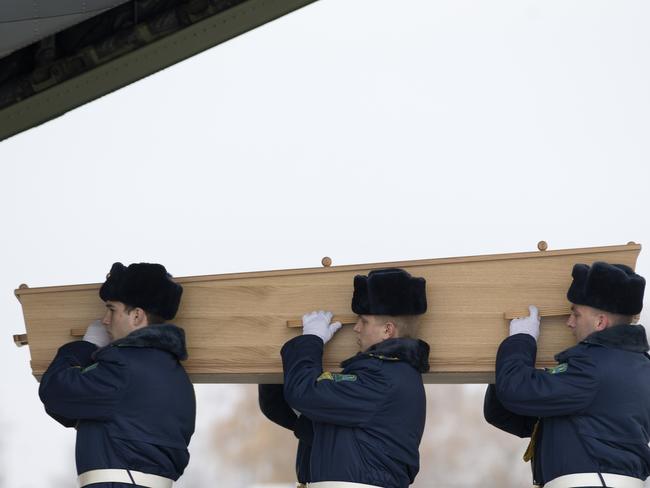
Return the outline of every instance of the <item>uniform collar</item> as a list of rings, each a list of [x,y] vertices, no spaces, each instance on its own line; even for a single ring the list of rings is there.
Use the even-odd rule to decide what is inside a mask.
[[[598,345],[626,350],[632,352],[647,352],[650,348],[647,340],[645,328],[641,325],[633,324],[635,325],[621,325],[610,327],[601,331],[595,332],[587,337],[582,342],[588,344]]]
[[[385,361],[405,361],[417,370],[422,373],[428,372],[430,367],[428,362],[429,352],[429,345],[422,340],[409,338],[395,338],[385,340],[370,347],[367,351],[358,353],[354,356],[342,362],[341,365],[343,369],[359,359],[373,358]]]
[[[633,325],[621,325],[610,327],[601,331],[595,332],[590,335],[578,344],[554,356],[557,362],[564,362],[574,349],[578,347],[582,344],[594,345],[623,350],[631,352],[644,353],[650,349],[647,340],[645,329],[643,326],[635,324]]]
[[[184,330],[172,324],[160,324],[147,326],[136,330],[125,337],[113,342],[110,346],[123,347],[131,347],[154,348],[164,350],[171,353],[180,360],[184,360],[188,358],[186,347]]]

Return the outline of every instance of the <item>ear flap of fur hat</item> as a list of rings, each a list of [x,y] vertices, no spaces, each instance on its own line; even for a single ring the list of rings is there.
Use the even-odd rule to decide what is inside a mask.
[[[406,271],[399,269],[382,269],[371,271],[368,276],[356,275],[354,281],[354,292],[352,300],[352,311],[358,314],[373,315],[416,315],[425,313],[427,308],[426,293],[426,281],[422,278],[413,277]]]
[[[120,262],[113,264],[105,282],[100,289],[100,298],[105,301],[109,300],[118,301],[133,307],[139,307],[148,312],[159,316],[166,320],[170,320],[175,316],[179,306],[182,293],[182,286],[172,281],[171,276],[162,265],[149,263],[135,263],[126,267]]]
[[[360,315],[363,314],[368,314],[369,307],[368,296],[368,277],[363,275],[356,275],[354,278],[354,289],[352,301],[352,311]]]
[[[603,262],[596,262],[591,266],[580,264],[575,264],[572,273],[573,281],[567,293],[567,297],[570,302],[581,305],[585,305],[612,313],[624,315],[637,315],[642,309],[645,284],[645,279],[636,273],[628,266],[621,264],[611,264]]]

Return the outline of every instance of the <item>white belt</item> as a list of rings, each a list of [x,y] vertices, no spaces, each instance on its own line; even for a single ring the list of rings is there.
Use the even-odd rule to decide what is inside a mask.
[[[603,486],[597,473],[577,473],[561,476],[556,478],[543,485],[546,488],[572,488],[588,486]],[[644,488],[644,481],[637,478],[616,474],[602,473],[603,478],[608,488]]]
[[[81,488],[96,483],[119,483],[134,484],[148,488],[171,488],[173,484],[173,480],[161,476],[139,472],[140,471],[121,469],[98,469],[85,472],[78,476],[78,483]]]
[[[321,482],[307,483],[307,488],[382,488],[377,486],[359,483],[340,481],[323,481]]]

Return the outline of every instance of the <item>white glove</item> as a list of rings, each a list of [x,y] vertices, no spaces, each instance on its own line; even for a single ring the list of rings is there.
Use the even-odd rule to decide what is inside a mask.
[[[102,325],[101,320],[96,320],[88,326],[87,330],[82,340],[90,342],[96,345],[101,348],[107,346],[111,342],[111,338],[106,328]]]
[[[303,335],[315,335],[321,338],[325,344],[332,338],[336,331],[338,331],[343,325],[339,322],[335,322],[330,324],[333,314],[327,311],[315,311],[304,315],[302,319],[303,327]]]
[[[539,313],[537,307],[533,305],[529,305],[529,311],[530,315],[526,317],[513,319],[510,323],[510,336],[522,333],[531,335],[537,342],[540,332],[540,324]]]

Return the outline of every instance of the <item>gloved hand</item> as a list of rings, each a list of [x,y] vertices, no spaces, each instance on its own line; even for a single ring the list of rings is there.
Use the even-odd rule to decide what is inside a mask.
[[[303,327],[303,335],[315,335],[321,338],[325,344],[333,337],[334,333],[340,329],[342,325],[340,322],[335,322],[330,324],[333,314],[327,311],[315,311],[304,315],[302,319]]]
[[[528,334],[532,336],[537,342],[540,332],[540,322],[539,313],[537,307],[533,305],[529,305],[529,311],[530,315],[526,317],[518,318],[511,320],[510,325],[510,336],[521,333]]]
[[[87,330],[82,340],[90,342],[96,345],[101,348],[107,346],[111,342],[111,338],[106,328],[102,325],[101,320],[96,320],[88,326]]]

